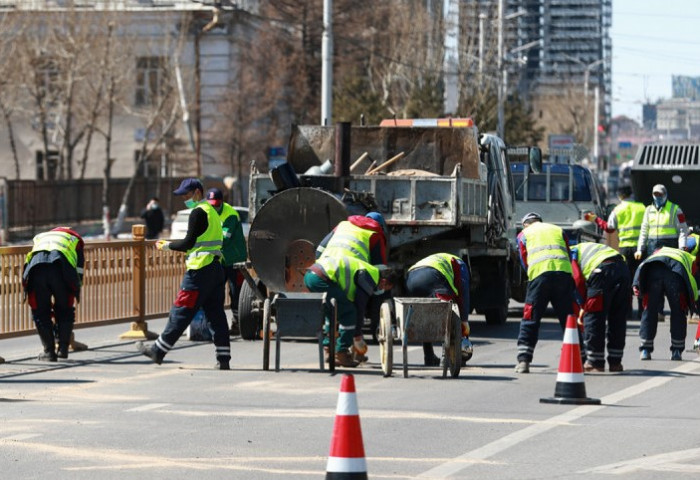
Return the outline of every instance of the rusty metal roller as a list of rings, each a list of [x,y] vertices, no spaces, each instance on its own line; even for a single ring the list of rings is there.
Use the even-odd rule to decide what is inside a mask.
[[[302,187],[287,189],[271,197],[261,208],[256,215],[251,226],[248,238],[248,250],[250,261],[258,277],[266,286],[269,292],[294,292],[305,291],[303,277],[307,267],[314,263],[316,247],[327,234],[341,221],[347,219],[348,213],[344,204],[332,194],[319,189]]]

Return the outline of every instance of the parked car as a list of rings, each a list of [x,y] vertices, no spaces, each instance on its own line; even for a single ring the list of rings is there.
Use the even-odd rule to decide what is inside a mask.
[[[172,222],[171,227],[170,239],[180,239],[185,237],[187,231],[189,216],[192,210],[190,209],[185,209],[177,212],[175,217]],[[240,217],[244,236],[247,238],[250,228],[250,224],[248,221],[248,207],[234,206]]]

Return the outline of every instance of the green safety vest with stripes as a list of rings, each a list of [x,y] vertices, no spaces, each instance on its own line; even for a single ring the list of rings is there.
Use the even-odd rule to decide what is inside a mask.
[[[667,201],[661,210],[657,210],[653,204],[647,207],[649,229],[648,238],[653,240],[668,239],[677,239],[679,234],[675,224],[676,213],[679,206],[671,202]]]
[[[622,258],[618,251],[604,244],[589,242],[581,242],[574,248],[578,253],[578,262],[581,268],[584,278],[588,279],[591,273],[605,260],[619,256]]]
[[[25,258],[25,263],[28,263],[36,252],[41,251],[58,251],[66,258],[72,267],[78,270],[77,261],[77,246],[80,241],[80,239],[66,232],[52,230],[36,235],[33,239],[34,245],[32,251],[27,254]]]
[[[408,269],[410,271],[422,267],[429,267],[433,268],[442,274],[444,278],[448,281],[450,287],[457,296],[459,293],[454,283],[454,273],[451,261],[455,259],[461,260],[458,256],[445,253],[437,253],[429,256],[421,260]]]
[[[678,261],[683,267],[689,280],[693,293],[693,300],[697,300],[698,296],[698,291],[697,284],[693,275],[692,274],[692,265],[695,259],[695,257],[689,253],[679,249],[668,247],[663,247],[647,258],[646,263],[655,258],[666,257]]]
[[[560,271],[572,274],[571,264],[567,248],[563,236],[563,232],[561,228],[551,224],[540,222],[535,222],[528,226],[523,232],[527,247],[528,278],[531,281],[543,273],[548,272]]]
[[[222,248],[223,261],[224,265],[229,265],[246,260],[245,239],[242,235],[242,231],[238,232],[238,226],[240,223],[240,215],[230,204],[223,203],[221,211],[219,215],[222,226],[223,241]]]
[[[620,247],[636,247],[637,245],[644,214],[646,208],[642,203],[634,201],[623,200],[614,210],[617,221],[617,228]]]
[[[223,232],[220,217],[214,208],[207,201],[202,201],[194,208],[200,208],[204,210],[207,215],[208,227],[196,240],[194,246],[186,252],[186,265],[187,269],[194,270],[200,269],[212,263],[218,257],[222,257]]]
[[[321,257],[317,260],[317,264],[321,266],[329,280],[337,284],[345,293],[348,300],[353,301],[355,300],[357,286],[355,280],[355,275],[358,271],[363,270],[367,271],[373,279],[375,284],[379,285],[380,274],[378,268],[364,261],[353,257],[345,256],[336,256],[330,255]]]
[[[369,262],[370,258],[370,240],[371,236],[374,232],[361,228],[348,221],[342,221],[337,226],[331,238],[323,251],[322,256],[339,256],[348,255],[364,261]]]

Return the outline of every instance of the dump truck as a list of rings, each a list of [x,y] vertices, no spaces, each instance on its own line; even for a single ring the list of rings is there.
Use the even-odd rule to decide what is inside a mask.
[[[293,126],[289,142],[287,162],[268,173],[251,172],[249,216],[252,221],[248,241],[250,267],[267,280],[266,285],[243,285],[239,305],[241,330],[253,331],[259,314],[259,300],[273,291],[300,291],[303,287],[303,273],[314,260],[314,249],[327,233],[349,215],[378,211],[384,216],[389,230],[389,265],[403,273],[417,261],[432,253],[449,252],[466,260],[472,269],[471,303],[476,312],[484,314],[488,324],[503,324],[507,319],[512,261],[517,260],[508,237],[515,212],[514,187],[504,142],[493,134],[480,134],[470,119],[385,120],[379,126],[353,126],[346,124],[331,126]],[[381,298],[370,305],[366,329],[375,334]],[[541,161],[541,151],[533,147],[531,156],[534,169]]]
[[[630,171],[631,184],[636,200],[649,205],[652,200],[652,189],[655,184],[664,184],[667,188],[669,200],[679,205],[685,214],[688,225],[696,232],[700,232],[700,204],[696,203],[698,185],[700,185],[700,144],[671,144],[654,143],[643,145],[638,149]]]

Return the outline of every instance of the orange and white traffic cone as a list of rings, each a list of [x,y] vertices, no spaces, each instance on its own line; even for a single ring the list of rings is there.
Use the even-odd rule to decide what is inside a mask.
[[[344,374],[342,379],[330,449],[326,472],[326,480],[368,480],[367,471],[359,416],[353,374]]]
[[[576,404],[601,404],[600,400],[587,397],[585,387],[578,332],[577,321],[575,315],[568,315],[562,348],[560,362],[555,390],[554,397],[544,398],[539,399],[541,403]]]
[[[695,336],[695,340],[693,346],[693,350],[694,350],[698,353],[700,353],[700,323],[699,321]]]

